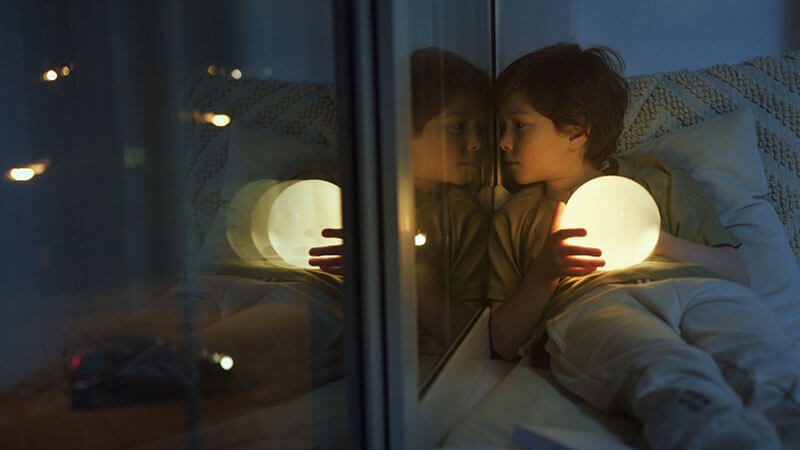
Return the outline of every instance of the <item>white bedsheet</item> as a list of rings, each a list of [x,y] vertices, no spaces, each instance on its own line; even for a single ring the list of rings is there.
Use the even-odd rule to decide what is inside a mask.
[[[526,434],[525,430],[531,430],[566,448],[619,448],[642,447],[640,425],[628,416],[610,416],[599,412],[559,386],[549,371],[533,368],[528,358],[520,361],[502,382],[490,392],[459,422],[453,427],[444,441],[443,446],[449,448],[509,448],[513,445],[524,445],[531,436]],[[521,427],[514,436],[516,443],[512,436],[515,426]],[[592,442],[591,447],[582,444]],[[554,446],[537,448],[560,448]]]

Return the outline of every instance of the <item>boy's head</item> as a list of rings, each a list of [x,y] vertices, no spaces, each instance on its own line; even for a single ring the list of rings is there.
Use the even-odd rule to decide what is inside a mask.
[[[423,131],[425,124],[438,115],[446,108],[459,101],[468,101],[476,110],[485,111],[489,101],[489,80],[485,73],[455,53],[432,47],[414,50],[410,56],[411,101],[413,134],[418,135]]]
[[[534,52],[518,58],[500,74],[495,86],[495,98],[499,111],[512,95],[521,98],[542,115],[550,119],[558,130],[577,129],[586,136],[586,151],[584,158],[599,167],[600,163],[613,153],[623,126],[623,117],[628,104],[628,86],[621,74],[624,68],[624,60],[614,51],[605,47],[595,47],[584,50],[575,44],[560,43]]]
[[[434,48],[425,48],[413,51],[410,61],[412,126],[412,162],[416,183],[421,184],[428,182],[458,184],[466,184],[477,179],[480,166],[483,135],[479,132],[487,121],[487,107],[490,102],[488,77],[479,69],[454,53]]]

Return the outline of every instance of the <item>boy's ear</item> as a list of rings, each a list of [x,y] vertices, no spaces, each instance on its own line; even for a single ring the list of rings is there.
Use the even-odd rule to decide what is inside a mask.
[[[575,148],[579,148],[583,146],[586,142],[588,138],[588,134],[587,131],[580,127],[572,126],[567,130],[569,135],[569,139],[571,146]]]

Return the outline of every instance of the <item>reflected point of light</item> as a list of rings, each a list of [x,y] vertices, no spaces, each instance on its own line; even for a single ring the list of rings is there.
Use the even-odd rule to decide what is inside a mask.
[[[63,66],[61,69],[61,75],[64,76],[68,76],[70,73],[70,68],[67,66]]]
[[[426,235],[420,232],[415,235],[414,240],[415,246],[416,246],[420,247],[425,245],[427,241]]]
[[[208,65],[207,72],[211,75],[216,75],[217,73],[217,67],[214,65],[210,65],[209,67]]]
[[[8,173],[8,178],[14,181],[22,182],[31,180],[36,174],[35,170],[29,167],[25,168],[12,168]]]
[[[212,361],[215,363],[219,363],[221,358],[221,356],[220,354],[215,352],[215,353],[212,354]]]
[[[233,367],[234,363],[233,358],[229,356],[226,355],[221,357],[219,363],[220,367],[224,370],[229,370]]]
[[[234,79],[239,79],[242,77],[242,73],[241,70],[237,69],[233,69],[235,70],[232,70],[231,75]]]
[[[227,126],[230,122],[231,120],[229,116],[225,114],[213,114],[210,121],[213,124],[218,127],[223,127]]]
[[[46,81],[55,81],[58,77],[58,73],[54,70],[50,70],[46,71],[43,75],[43,79]]]

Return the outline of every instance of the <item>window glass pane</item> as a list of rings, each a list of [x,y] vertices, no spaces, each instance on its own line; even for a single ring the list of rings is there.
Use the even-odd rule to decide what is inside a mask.
[[[41,0],[7,6],[0,18],[4,62],[0,68],[0,139],[3,269],[0,276],[2,369],[0,375],[0,413],[4,448],[124,448],[148,444],[158,448],[268,448],[347,447],[342,329],[342,282],[333,247],[325,272],[309,265],[309,247],[337,246],[339,239],[322,237],[322,228],[341,228],[332,12],[331,2],[217,1],[70,2]]]
[[[485,303],[488,270],[486,257],[493,167],[489,131],[493,128],[490,110],[490,84],[492,65],[490,30],[490,6],[484,1],[418,1],[409,6],[411,48],[410,64],[411,92],[411,158],[414,180],[417,232],[415,239],[418,318],[419,375],[423,387],[429,382],[476,310]]]

